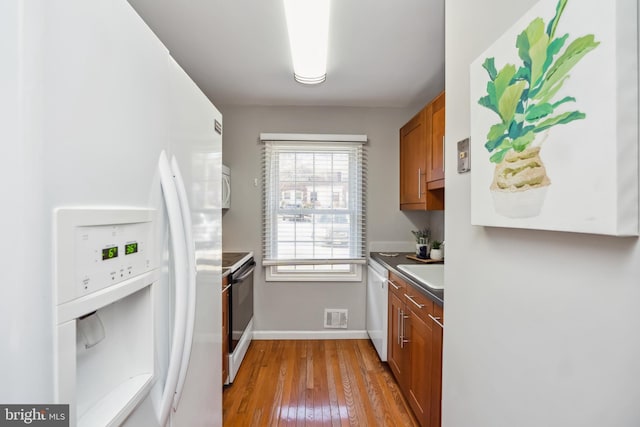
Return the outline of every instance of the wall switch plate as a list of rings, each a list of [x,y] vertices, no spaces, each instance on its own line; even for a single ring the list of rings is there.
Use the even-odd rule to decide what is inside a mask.
[[[458,173],[465,173],[470,171],[470,159],[469,142],[471,141],[467,138],[457,143],[458,156],[457,157],[457,169]]]

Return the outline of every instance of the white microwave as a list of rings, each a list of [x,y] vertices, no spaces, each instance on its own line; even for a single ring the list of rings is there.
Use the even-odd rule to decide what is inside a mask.
[[[230,168],[222,164],[222,209],[229,209],[231,202],[231,185],[230,181],[231,179],[231,175]]]

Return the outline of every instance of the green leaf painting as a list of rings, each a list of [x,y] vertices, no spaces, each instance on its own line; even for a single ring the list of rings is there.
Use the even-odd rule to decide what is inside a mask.
[[[486,86],[486,94],[478,100],[478,104],[496,113],[500,121],[489,128],[486,138],[485,147],[491,155],[490,162],[500,163],[509,151],[522,152],[533,143],[537,134],[554,126],[568,123],[586,118],[586,114],[580,111],[558,111],[559,107],[576,102],[576,98],[568,95],[556,101],[556,96],[568,78],[570,72],[583,57],[599,45],[592,33],[570,40],[570,34],[556,35],[560,28],[560,19],[567,6],[569,0],[559,0],[553,18],[547,23],[540,17],[533,19],[529,24],[516,38],[515,46],[522,64],[506,64],[498,69],[495,58],[486,58],[482,66],[487,72],[489,79]],[[580,8],[580,3],[576,2],[575,6]]]

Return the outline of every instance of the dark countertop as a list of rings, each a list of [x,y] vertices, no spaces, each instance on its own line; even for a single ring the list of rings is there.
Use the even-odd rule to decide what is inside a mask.
[[[222,268],[229,268],[231,272],[235,272],[237,270],[245,263],[253,258],[253,251],[241,252],[230,252],[226,251],[222,253]]]
[[[443,308],[444,306],[444,290],[440,290],[432,289],[403,273],[397,266],[401,264],[421,264],[420,262],[409,259],[405,256],[410,255],[416,255],[412,252],[391,252],[398,255],[392,256],[385,256],[381,255],[381,252],[370,252],[369,256],[384,267],[391,271],[396,275],[400,277],[407,282],[413,285],[427,297]]]

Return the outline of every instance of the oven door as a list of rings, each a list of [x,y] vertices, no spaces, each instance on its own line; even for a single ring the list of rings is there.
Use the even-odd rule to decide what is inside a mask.
[[[253,317],[253,276],[255,267],[255,263],[252,258],[231,274],[230,279],[231,286],[229,289],[229,296],[230,300],[229,309],[230,322],[229,337],[229,350],[231,354],[234,351],[249,323]]]

